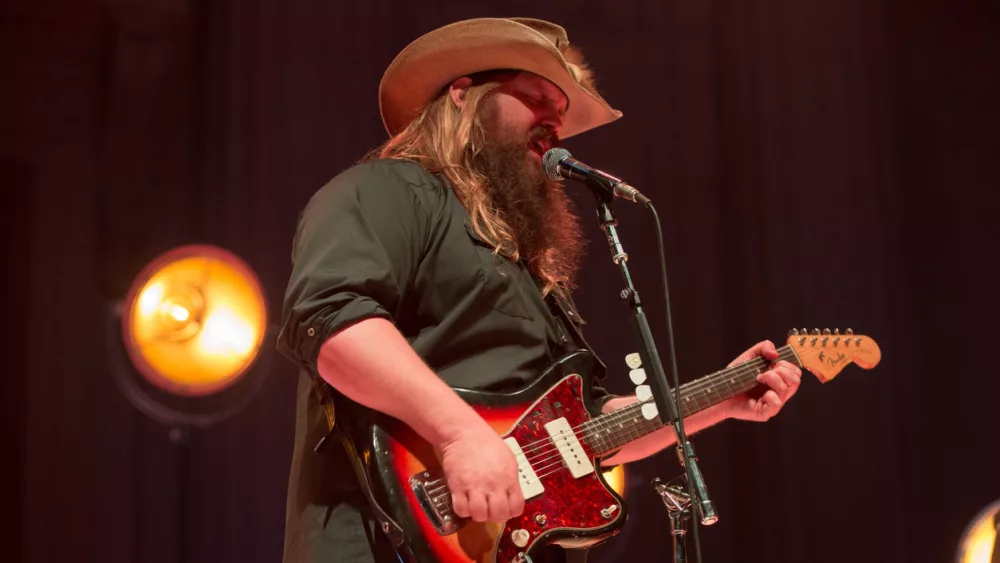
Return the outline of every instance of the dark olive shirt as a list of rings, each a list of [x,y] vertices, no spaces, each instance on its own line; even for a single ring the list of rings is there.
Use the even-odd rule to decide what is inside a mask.
[[[512,390],[524,386],[563,353],[586,346],[579,331],[581,321],[571,301],[542,298],[538,283],[525,266],[500,256],[472,230],[468,214],[446,180],[407,160],[380,160],[360,164],[340,174],[315,194],[302,213],[293,245],[293,267],[285,297],[278,349],[300,367],[298,412],[291,475],[286,536],[294,534],[309,506],[329,505],[355,489],[354,479],[339,444],[324,455],[313,453],[312,448],[327,431],[326,421],[316,396],[310,390],[310,378],[317,378],[317,356],[324,341],[341,330],[364,319],[377,317],[391,320],[430,368],[451,386],[475,389]],[[595,386],[598,400],[607,395]]]

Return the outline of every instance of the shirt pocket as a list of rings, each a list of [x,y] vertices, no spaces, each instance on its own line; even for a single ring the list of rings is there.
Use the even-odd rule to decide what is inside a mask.
[[[465,225],[476,259],[476,264],[482,275],[484,282],[483,297],[490,308],[507,315],[534,321],[527,304],[528,295],[524,292],[533,290],[533,285],[528,274],[518,265],[501,255],[494,253],[492,245],[483,240],[470,226]],[[530,287],[525,283],[531,283]]]

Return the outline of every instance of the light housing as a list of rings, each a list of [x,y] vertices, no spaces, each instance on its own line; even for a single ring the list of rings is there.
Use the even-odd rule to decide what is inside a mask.
[[[191,397],[201,397],[216,393],[235,384],[252,366],[261,348],[267,328],[266,302],[259,280],[245,262],[229,251],[211,245],[187,245],[170,250],[151,261],[134,280],[121,309],[121,335],[132,364],[149,383],[172,394]]]

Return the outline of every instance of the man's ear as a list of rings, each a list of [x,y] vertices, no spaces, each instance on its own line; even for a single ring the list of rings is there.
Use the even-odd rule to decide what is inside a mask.
[[[465,76],[457,79],[449,86],[449,96],[458,109],[463,107],[467,92],[473,81],[470,77]]]

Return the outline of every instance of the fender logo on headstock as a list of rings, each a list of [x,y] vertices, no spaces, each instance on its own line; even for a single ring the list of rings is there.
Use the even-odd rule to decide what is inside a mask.
[[[870,337],[858,334],[849,329],[842,335],[838,329],[834,331],[814,329],[811,334],[805,329],[792,329],[789,334],[787,345],[793,349],[800,366],[812,372],[823,382],[830,381],[849,364],[853,363],[865,369],[870,369],[876,366],[881,358],[881,351],[877,343]]]
[[[831,367],[835,367],[848,357],[843,353],[837,353],[837,357],[835,358],[826,355],[824,352],[820,351],[818,358],[821,362],[827,363]]]

